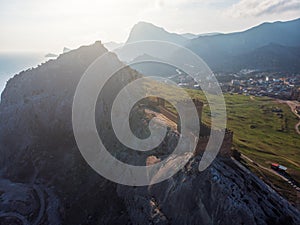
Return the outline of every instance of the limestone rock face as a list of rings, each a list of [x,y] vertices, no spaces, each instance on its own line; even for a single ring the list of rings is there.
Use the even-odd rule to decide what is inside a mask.
[[[298,224],[300,220],[298,211],[294,208],[285,200],[280,197],[277,193],[237,162],[235,162],[230,159],[218,158],[214,162],[208,169],[200,173],[198,170],[198,166],[201,155],[191,159],[184,169],[167,181],[147,187],[133,189],[119,186],[118,191],[119,195],[124,197],[131,218],[134,224],[147,224],[155,221],[155,224],[228,224],[243,224],[247,225],[258,224]]]
[[[97,41],[94,45],[82,47],[64,54],[36,68],[20,73],[9,81],[2,95],[0,109],[0,224],[109,224],[250,224],[300,224],[299,212],[254,175],[244,168],[230,159],[217,158],[208,169],[200,173],[198,167],[201,156],[191,157],[188,164],[173,177],[161,183],[144,187],[130,187],[116,184],[103,178],[91,169],[82,157],[77,147],[73,134],[71,120],[72,101],[76,87],[83,73],[92,62],[107,50]],[[103,127],[99,126],[99,135],[105,138],[113,153],[125,162],[136,164],[156,163],[165,158],[172,150],[178,140],[178,133],[169,129],[165,142],[156,151],[142,156],[136,155],[119,144]],[[163,172],[176,166],[180,157],[189,157],[186,155],[176,155],[159,170],[154,178],[158,178]],[[132,126],[138,134],[147,134],[147,120],[142,119]],[[138,76],[137,72],[127,68],[121,75],[128,78]],[[101,117],[106,118],[104,104],[99,104],[96,110]],[[117,90],[104,90],[104,96],[111,98],[116,94]],[[115,55],[111,54],[112,63],[120,63]],[[116,89],[123,85],[112,78],[111,83],[116,83]]]
[[[85,71],[92,62],[107,51],[99,41],[90,46],[85,46],[73,51],[60,55],[57,60],[51,60],[36,68],[22,72],[9,80],[3,93],[0,105],[0,173],[1,177],[18,186],[21,185],[24,191],[31,190],[33,185],[41,189],[50,188],[53,192],[53,197],[60,200],[59,207],[55,208],[51,207],[65,224],[79,224],[89,220],[96,215],[100,222],[117,222],[122,215],[122,202],[114,204],[115,184],[104,179],[94,172],[83,159],[76,145],[73,133],[71,120],[72,116],[72,101],[77,84]],[[0,212],[4,213],[0,218],[20,220],[6,213],[16,212],[13,208],[1,206]],[[26,212],[19,213],[31,223],[31,217],[35,217],[39,209],[32,208],[33,216]],[[35,224],[61,224],[52,221],[47,216],[43,222]],[[121,64],[115,55],[111,53],[111,62]],[[8,194],[7,189],[0,188],[0,194]],[[37,201],[33,197],[32,204],[40,207]],[[11,189],[10,193],[16,190],[16,195],[21,192],[16,189]],[[1,195],[0,204],[3,200]]]

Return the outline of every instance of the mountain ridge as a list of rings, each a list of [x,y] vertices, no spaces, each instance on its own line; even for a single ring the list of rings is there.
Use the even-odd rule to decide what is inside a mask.
[[[221,71],[228,72],[237,72],[243,69],[247,69],[252,68],[263,71],[268,70],[272,71],[277,70],[286,71],[287,69],[291,71],[300,71],[300,67],[297,57],[290,57],[290,62],[287,62],[284,55],[280,55],[280,53],[294,51],[290,49],[293,48],[297,49],[300,45],[300,18],[288,21],[266,22],[243,31],[230,33],[222,33],[214,35],[195,35],[197,38],[188,38],[176,33],[170,33],[164,29],[156,26],[150,23],[142,22],[135,25],[131,31],[127,42],[149,40],[166,41],[181,45],[191,50],[202,58],[210,66],[213,71],[217,72]],[[283,60],[287,63],[282,66],[272,66],[267,62],[274,60],[267,50],[264,54],[262,51],[264,46],[267,46],[271,43],[280,45],[283,47],[276,53],[277,61]],[[265,61],[258,68],[254,68],[258,65],[255,62],[255,56],[251,56],[251,52],[259,51],[266,56],[264,56]],[[246,63],[246,58],[241,58],[247,55],[248,63]],[[191,36],[195,34],[187,34]],[[286,47],[286,51],[282,49]]]
[[[156,26],[150,23],[142,21],[133,26],[133,27],[130,32],[129,36],[126,42],[127,43],[145,40],[153,40],[166,41],[170,41],[177,44],[184,44],[188,39],[178,34],[174,33],[167,32],[164,28]]]

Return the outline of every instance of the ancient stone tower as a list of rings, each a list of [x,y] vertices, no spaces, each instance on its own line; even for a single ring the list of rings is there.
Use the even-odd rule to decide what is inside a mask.
[[[210,127],[201,122],[202,116],[203,103],[197,99],[193,99],[194,106],[190,106],[186,101],[182,101],[178,102],[185,110],[185,114],[188,115],[194,110],[195,106],[197,111],[198,117],[198,122],[200,126],[200,131],[197,146],[194,153],[195,155],[202,154],[205,150],[209,140],[211,132],[211,127]],[[181,133],[181,128],[180,126],[182,122],[180,119],[179,115],[175,114],[165,107],[165,100],[163,99],[153,97],[150,102],[152,106],[156,108],[163,114],[168,118],[177,124],[177,130]],[[231,153],[231,149],[233,137],[233,132],[225,128],[225,134],[223,142],[220,149],[219,155],[226,157],[230,157]],[[197,124],[195,121],[187,121],[191,125],[190,129],[193,130]],[[186,116],[186,121],[193,118]],[[221,132],[220,130],[215,132]]]
[[[202,102],[196,99],[193,99],[193,102],[195,106],[191,107],[187,102],[188,101],[182,101],[177,104],[180,104],[182,108],[183,106],[184,108],[186,113],[184,114],[188,115],[193,113],[191,112],[195,109],[192,107],[196,107],[198,118],[198,125],[202,124],[201,123],[202,112],[203,104]],[[178,126],[177,128],[180,133],[181,130],[181,124],[182,122],[180,117],[178,116],[177,126]],[[197,125],[196,121],[184,121],[187,122],[196,126]],[[192,120],[192,118],[191,117],[187,117],[188,120]],[[190,129],[194,130],[194,127],[190,127]],[[185,124],[187,124],[186,122]]]

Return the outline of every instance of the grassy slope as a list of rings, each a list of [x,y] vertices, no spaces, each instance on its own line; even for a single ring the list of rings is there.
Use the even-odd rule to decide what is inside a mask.
[[[234,132],[234,146],[246,155],[255,161],[266,167],[270,167],[270,162],[276,162],[288,167],[288,170],[291,175],[296,176],[297,181],[300,182],[300,136],[295,132],[294,125],[298,122],[298,118],[292,113],[288,105],[280,103],[271,98],[265,97],[254,97],[234,94],[236,95],[224,94],[227,111],[227,127]],[[210,119],[211,117],[209,107],[207,103],[206,98],[202,91],[187,89],[186,90],[191,97],[200,99],[204,104],[202,119],[206,124],[210,125]],[[180,100],[183,96],[177,95],[175,90],[170,86],[158,83],[154,85],[152,82],[147,84],[149,89],[154,92],[163,92],[172,99]],[[282,111],[282,118],[271,110],[275,108],[280,108]],[[173,110],[175,109],[168,104],[166,106]]]
[[[227,127],[234,132],[233,146],[247,156],[264,167],[270,168],[270,163],[275,162],[288,167],[288,173],[296,180],[300,183],[300,136],[295,131],[294,127],[298,120],[296,116],[291,111],[288,105],[279,103],[275,100],[267,97],[254,97],[234,94],[236,95],[224,94],[227,111]],[[278,177],[265,170],[258,169],[248,163],[248,168],[269,183],[271,183],[273,187],[277,187],[278,191],[290,200],[294,200],[297,194],[294,188]],[[203,122],[210,125],[211,114],[204,94],[200,91],[196,90],[186,89],[190,96],[201,100],[204,104],[202,119]],[[177,95],[172,87],[156,83],[155,86],[152,82],[145,85],[150,89],[165,93],[172,99],[180,100],[182,96]],[[271,110],[279,107],[282,111],[282,116],[278,115]],[[176,112],[171,105],[168,104],[165,106]]]
[[[279,103],[272,99],[267,97],[252,97],[241,95],[234,95],[224,94],[227,110],[227,124],[228,128],[234,131],[234,146],[252,159],[269,168],[271,162],[277,162],[289,167],[289,172],[296,175],[300,178],[300,137],[295,131],[294,127],[298,120],[287,105]],[[203,121],[209,124],[210,118],[209,107],[205,104],[203,112]],[[205,97],[201,92],[193,91],[189,91],[192,96],[205,101]],[[282,119],[277,113],[272,112],[272,109],[277,107],[283,110],[283,115]]]
[[[270,163],[275,162],[288,167],[288,172],[295,180],[300,181],[300,135],[296,133],[294,127],[298,120],[296,116],[291,111],[288,105],[279,103],[275,100],[267,97],[253,97],[241,95],[236,95],[224,94],[227,110],[227,125],[230,130],[234,131],[234,141],[233,146],[251,159],[263,166],[270,168]],[[264,170],[255,171],[253,165],[248,167],[260,177],[267,179],[276,187],[283,190],[282,194],[290,200],[295,198],[296,194],[294,189],[284,181]],[[188,90],[191,96],[206,102],[205,97],[201,91]],[[210,114],[208,105],[205,105],[203,111],[203,121],[208,124],[210,123]],[[276,107],[282,109],[282,118],[271,110]],[[264,173],[262,177],[261,172]]]

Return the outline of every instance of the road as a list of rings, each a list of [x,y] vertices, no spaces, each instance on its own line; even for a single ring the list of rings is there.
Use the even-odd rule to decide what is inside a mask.
[[[300,187],[294,186],[294,184],[292,184],[291,180],[290,180],[284,176],[278,173],[270,168],[265,167],[257,163],[248,157],[243,154],[241,154],[241,158],[248,161],[259,168],[266,170],[279,177],[291,185],[299,192],[300,192]]]
[[[277,176],[278,176],[284,180],[288,182],[288,179],[283,176],[279,174],[273,170],[269,168],[263,166],[253,161],[253,160],[246,156],[242,154],[241,153],[241,157],[244,159],[245,159],[253,164],[258,167],[268,171],[272,173]]]

